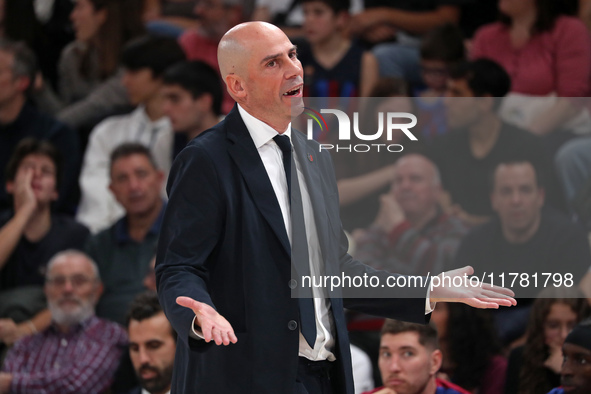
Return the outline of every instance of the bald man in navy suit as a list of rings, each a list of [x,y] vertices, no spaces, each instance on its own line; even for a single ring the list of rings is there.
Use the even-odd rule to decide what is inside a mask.
[[[329,154],[318,150],[318,144],[291,128],[291,107],[302,103],[303,71],[294,46],[280,29],[267,23],[251,22],[237,26],[226,33],[218,48],[220,69],[228,91],[238,104],[221,123],[192,140],[176,159],[168,181],[169,202],[161,231],[156,270],[160,301],[178,336],[172,393],[353,393],[350,350],[343,307],[402,320],[426,323],[435,301],[458,299],[477,307],[495,307],[514,304],[511,291],[487,287],[477,289],[434,287],[428,299],[427,289],[406,290],[409,298],[361,298],[319,297],[307,302],[292,297],[292,290],[300,284],[291,277],[292,248],[301,236],[292,229],[303,219],[297,213],[295,198],[303,214],[306,248],[305,264],[295,268],[328,275],[378,276],[383,283],[392,274],[376,271],[347,255],[348,245],[340,223],[337,187]],[[292,151],[294,167],[289,180],[288,162]],[[468,267],[450,275],[472,273]]]

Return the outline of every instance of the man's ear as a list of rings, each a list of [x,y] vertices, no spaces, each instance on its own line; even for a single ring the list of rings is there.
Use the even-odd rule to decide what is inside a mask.
[[[30,86],[32,82],[30,78],[27,76],[22,76],[18,77],[16,82],[17,84],[18,90],[21,92],[26,92],[27,90]]]
[[[14,181],[6,181],[6,190],[8,194],[13,194],[14,192]]]
[[[240,101],[237,99],[244,99],[247,95],[243,80],[235,74],[228,74],[226,77],[226,84],[228,91],[232,98],[233,98],[237,101]]]
[[[442,353],[438,348],[431,353],[430,368],[430,373],[431,375],[435,375],[440,369],[442,364]]]

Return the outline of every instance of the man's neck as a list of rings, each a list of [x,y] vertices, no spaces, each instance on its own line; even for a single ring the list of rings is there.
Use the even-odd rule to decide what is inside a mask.
[[[160,214],[163,205],[162,200],[158,200],[158,203],[148,211],[144,213],[136,215],[127,215],[127,222],[129,235],[134,241],[142,242],[150,229]]]
[[[188,142],[189,141],[196,137],[204,131],[209,129],[216,125],[219,121],[218,117],[212,112],[208,112],[210,113],[206,114],[202,122],[197,126],[191,130],[186,133]]]
[[[152,122],[156,121],[160,119],[164,116],[163,107],[163,99],[161,95],[157,94],[156,95],[144,103],[146,113],[148,117]]]
[[[4,105],[0,107],[0,123],[5,125],[14,122],[17,118],[25,104],[25,99],[24,95],[16,95],[18,96],[9,101]]]
[[[345,38],[340,31],[334,33],[325,40],[311,45],[315,57],[319,64],[326,68],[333,68],[344,56],[351,46],[351,41]]]
[[[504,226],[502,227],[503,235],[506,241],[512,244],[522,244],[530,240],[537,232],[540,226],[541,222],[541,215],[538,215],[534,221],[527,228],[522,231],[513,231],[509,229]]]
[[[31,217],[25,227],[24,231],[24,235],[27,240],[34,243],[39,241],[46,236],[51,228],[51,211],[49,205],[44,207],[39,207]]]
[[[500,120],[494,113],[490,113],[480,118],[478,122],[472,125],[469,129],[469,138],[471,150],[473,155],[478,158],[482,158],[488,155],[496,143],[498,139],[502,125]]]

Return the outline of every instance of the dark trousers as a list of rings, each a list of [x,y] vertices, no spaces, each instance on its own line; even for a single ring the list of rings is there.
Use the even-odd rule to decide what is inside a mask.
[[[334,372],[333,362],[325,361],[311,361],[305,358],[301,357],[299,359],[298,369],[294,394],[333,394],[335,392],[331,378]]]

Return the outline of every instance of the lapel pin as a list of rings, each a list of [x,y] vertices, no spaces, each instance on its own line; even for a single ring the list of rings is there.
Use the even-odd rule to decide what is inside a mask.
[[[310,162],[314,162],[312,161],[314,160],[312,154],[308,153],[308,158]]]

